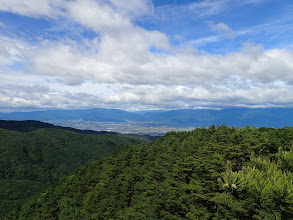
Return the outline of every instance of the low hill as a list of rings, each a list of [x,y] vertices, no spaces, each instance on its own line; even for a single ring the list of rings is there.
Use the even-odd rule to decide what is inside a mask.
[[[90,163],[77,170],[70,177],[63,178],[60,182],[7,216],[8,219],[170,219],[292,219],[293,209],[292,163],[293,128],[273,129],[263,128],[259,129],[247,127],[238,129],[225,126],[216,127],[212,126],[208,128],[199,128],[191,132],[170,133],[152,143],[123,148],[111,156]],[[278,151],[279,147],[289,152]]]
[[[61,130],[64,130],[76,132],[82,134],[117,134],[119,133],[112,132],[102,131],[82,130],[69,127],[67,127],[57,126],[52,124],[39,121],[31,120],[18,121],[12,120],[0,120],[0,128],[22,132],[31,132],[38,129],[43,128],[53,128]]]
[[[109,134],[117,135],[132,138],[136,138],[140,140],[143,140],[147,142],[151,142],[160,137],[158,136],[143,135],[129,134],[121,134],[117,132],[99,131],[87,130],[83,130],[70,127],[57,126],[52,124],[39,121],[31,120],[18,121],[10,120],[0,120],[0,128],[17,131],[22,132],[31,132],[41,128],[51,128],[75,132],[82,134],[94,134],[98,135]]]
[[[23,131],[34,131],[25,133],[4,129],[0,129],[0,216],[18,205],[22,204],[26,199],[45,189],[50,185],[57,182],[62,176],[71,174],[76,168],[89,162],[111,154],[115,148],[127,145],[133,145],[143,143],[148,139],[137,136],[129,136],[117,134],[82,134],[75,132],[57,129],[52,125],[39,122],[2,122],[1,126],[6,125],[6,128],[17,129]],[[52,128],[44,128],[35,130],[35,129],[43,126]]]

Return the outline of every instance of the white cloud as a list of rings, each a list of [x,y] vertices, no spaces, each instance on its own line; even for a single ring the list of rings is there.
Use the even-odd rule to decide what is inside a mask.
[[[150,1],[145,0],[105,0],[101,1],[87,0],[64,1],[58,0],[0,1],[0,9],[32,17],[43,17],[59,19],[67,19],[95,31],[99,37],[92,40],[77,41],[65,39],[50,41],[41,41],[33,46],[20,40],[0,36],[0,65],[5,66],[0,70],[0,75],[5,75],[0,84],[0,107],[18,107],[71,108],[117,106],[128,108],[139,106],[143,108],[192,108],[196,107],[280,105],[291,106],[293,102],[293,50],[275,49],[266,50],[262,45],[245,44],[241,51],[220,55],[212,54],[189,47],[183,48],[176,48],[170,45],[167,34],[156,31],[148,31],[134,24],[133,20],[141,14],[151,14],[153,9]],[[220,13],[232,0],[206,0],[185,6],[184,10],[188,10],[198,17]],[[193,46],[217,41],[223,36],[234,32],[227,24],[209,22],[211,29],[221,34],[192,41]],[[26,63],[26,69],[21,70],[28,74],[7,73],[16,62]],[[242,3],[252,3],[252,1],[242,1]]]
[[[119,19],[122,19],[121,23],[125,22],[123,16],[127,17],[132,18],[146,14],[152,13],[153,9],[152,2],[149,0],[79,0],[25,0],[27,1],[19,0],[0,0],[0,11],[7,11],[18,14],[31,17],[47,17],[54,18],[71,15],[73,17],[77,18],[83,24],[87,24],[92,23],[96,26],[101,26],[103,22],[107,23],[111,22],[110,25],[116,25]],[[98,20],[88,21],[88,17],[94,18],[98,18]],[[115,12],[119,10],[119,14]]]
[[[4,23],[0,21],[0,28],[6,28],[5,24]]]
[[[25,53],[29,46],[24,42],[20,40],[16,39],[14,39],[0,35],[0,67],[3,66],[8,66],[13,64],[16,62],[22,62],[23,57]]]
[[[218,107],[244,106],[247,107],[255,106],[262,107],[285,106],[292,106],[293,97],[292,93],[293,89],[292,87],[279,87],[272,84],[264,84],[252,85],[249,83],[238,79],[234,81],[234,87],[229,87],[222,85],[218,86],[216,85],[208,87],[199,86],[195,87],[183,86],[168,86],[160,85],[148,86],[128,87],[116,94],[105,99],[105,101],[123,104],[133,105],[150,106],[153,108],[166,108],[170,109],[179,108]]]
[[[247,44],[238,52],[221,55],[214,55],[206,53],[193,53],[173,50],[173,54],[150,53],[147,44],[143,45],[140,41],[144,39],[132,39],[130,43],[125,40],[118,41],[107,35],[100,41],[95,41],[91,44],[97,48],[90,51],[82,50],[77,43],[72,45],[50,43],[36,51],[31,58],[32,69],[36,73],[52,76],[63,77],[67,85],[61,87],[52,83],[49,87],[53,87],[64,97],[64,91],[70,92],[73,96],[66,95],[67,108],[71,105],[68,100],[72,98],[76,105],[76,99],[84,97],[76,94],[86,94],[90,97],[86,103],[93,107],[102,107],[92,103],[98,100],[109,106],[114,105],[127,108],[133,108],[138,105],[142,108],[190,108],[202,106],[208,107],[225,106],[290,106],[292,102],[293,66],[290,62],[293,58],[293,51],[276,49],[272,50],[266,50],[260,45]],[[131,49],[132,43],[138,41],[141,47]],[[74,87],[69,84],[81,84]],[[83,102],[81,107],[87,105]]]
[[[67,15],[79,23],[85,26],[93,29],[98,32],[102,31],[103,32],[114,32],[121,31],[125,29],[129,29],[132,25],[128,17],[122,15],[116,12],[113,8],[108,5],[104,4],[103,5],[96,1],[92,0],[79,0],[75,1],[70,1],[67,6],[67,11],[68,9]]]
[[[156,11],[163,20],[168,19],[172,19],[175,17],[185,16],[188,14],[191,19],[199,19],[220,14],[222,12],[231,10],[231,8],[236,7],[237,8],[247,4],[255,4],[263,2],[265,0],[203,0],[199,1],[194,1],[190,3],[184,4],[166,5],[159,7],[155,9]]]
[[[192,40],[187,42],[187,43],[184,44],[187,45],[191,45],[196,48],[200,46],[205,45],[211,43],[217,42],[221,40],[222,38],[222,37],[218,35],[213,35],[215,36],[210,36],[197,39]]]
[[[214,31],[218,31],[223,32],[221,31],[225,32],[230,31],[232,30],[228,27],[229,26],[221,22],[214,24],[216,23],[209,21],[211,22],[207,22],[212,30]]]
[[[231,0],[203,0],[205,1],[195,2],[190,4],[186,6],[190,11],[194,12],[195,16],[201,16],[199,17],[206,16],[217,14],[219,13],[226,8],[226,6],[229,2]]]
[[[62,0],[24,0],[26,1],[20,0],[0,0],[0,11],[7,11],[30,17],[40,17],[44,16],[49,17],[54,17],[58,16],[62,13],[62,9],[66,1]]]
[[[179,17],[183,17],[187,16],[191,19],[196,19],[203,18],[209,16],[215,15],[222,12],[223,10],[227,9],[228,3],[232,1],[230,0],[205,0],[201,1],[195,1],[191,3],[185,4],[180,4],[176,5],[176,4],[160,6],[155,8],[155,11],[159,18],[163,20],[174,20],[178,18]]]
[[[271,83],[277,80],[281,80],[288,83],[293,83],[293,65],[291,61],[293,58],[293,51],[281,49],[265,50],[260,45],[245,45],[241,52],[229,53],[225,55],[214,55],[207,53],[188,53],[176,50],[169,47],[164,36],[159,33],[146,33],[141,36],[140,33],[136,36],[121,36],[117,39],[112,36],[108,35],[103,36],[99,42],[92,44],[98,52],[88,52],[84,50],[80,50],[79,45],[75,44],[68,45],[59,43],[46,45],[38,51],[35,51],[30,59],[32,65],[32,69],[35,73],[62,77],[70,83],[81,83],[85,80],[89,80],[96,83],[124,83],[132,85],[159,84],[169,85],[180,84],[200,84],[219,83],[231,75],[235,75],[244,78],[263,83]],[[152,42],[156,42],[158,46],[166,44],[163,48],[173,53],[153,53],[148,50]]]
[[[221,22],[217,23],[215,23],[212,21],[208,21],[206,22],[214,33],[215,32],[216,32],[222,35],[231,39],[233,39],[236,35],[234,31],[226,24]]]
[[[239,0],[239,3],[242,4],[256,4],[264,2],[266,0]]]
[[[271,84],[254,83],[237,77],[231,77],[220,84],[212,85],[199,85],[195,86],[189,85],[175,85],[171,86],[159,85],[143,85],[135,86],[123,84],[97,84],[85,83],[85,85],[76,86],[73,88],[67,86],[63,87],[59,84],[51,83],[47,84],[30,86],[11,84],[4,86],[0,86],[0,109],[9,106],[15,108],[19,107],[42,108],[72,108],[74,109],[92,107],[116,107],[127,109],[169,109],[206,107],[210,108],[239,106],[246,107],[271,107],[280,106],[293,107],[293,87],[288,85],[271,83]],[[93,91],[89,88],[95,88]]]
[[[150,14],[152,14],[154,10],[153,5],[151,0],[109,0],[120,13],[128,16],[131,18],[139,17],[142,16]]]

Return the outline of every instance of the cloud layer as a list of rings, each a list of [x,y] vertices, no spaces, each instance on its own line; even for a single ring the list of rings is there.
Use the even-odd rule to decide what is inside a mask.
[[[172,44],[167,34],[156,30],[148,30],[137,24],[136,20],[145,17],[156,17],[159,10],[164,10],[169,15],[176,12],[169,6],[165,6],[155,9],[151,1],[147,0],[76,0],[72,1],[58,0],[36,0],[24,1],[14,0],[8,1],[0,0],[0,10],[40,19],[54,20],[57,24],[60,20],[68,24],[76,24],[83,28],[94,32],[95,36],[91,38],[82,35],[78,40],[60,36],[54,40],[41,38],[35,42],[30,42],[22,38],[0,35],[0,73],[3,77],[0,89],[0,108],[19,107],[54,108],[71,108],[112,107],[130,109],[160,109],[225,107],[242,106],[250,107],[293,106],[293,50],[282,48],[265,49],[261,44],[244,43],[239,50],[221,54],[217,54],[198,49],[187,42],[177,45]],[[207,0],[181,6],[181,10],[190,11],[200,18],[220,13],[231,4],[230,0]],[[233,30],[225,23],[208,20],[204,22],[216,35],[208,38],[216,41],[222,37],[232,40],[242,33]],[[249,0],[243,1],[238,0],[238,7],[244,4],[256,4],[262,2]],[[5,23],[0,22],[1,26],[6,27]]]

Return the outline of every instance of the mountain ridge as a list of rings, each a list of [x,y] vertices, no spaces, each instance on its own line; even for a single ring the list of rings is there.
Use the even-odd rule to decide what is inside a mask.
[[[168,111],[160,110],[136,111],[132,112],[116,109],[110,109],[96,108],[94,109],[68,110],[48,110],[42,111],[22,112],[0,113],[0,119],[5,120],[27,120],[50,121],[61,121],[78,120],[111,123],[145,123],[149,126],[157,127],[162,126],[180,128],[209,126],[213,124],[226,124],[229,126],[235,126],[239,127],[244,126],[269,127],[279,128],[287,126],[293,125],[293,108],[230,108],[218,110],[210,109],[191,109],[169,110]],[[140,124],[140,126],[146,126],[146,125]]]

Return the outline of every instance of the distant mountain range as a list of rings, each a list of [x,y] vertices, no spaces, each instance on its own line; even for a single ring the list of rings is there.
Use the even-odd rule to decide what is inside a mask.
[[[293,126],[293,108],[267,108],[263,109],[239,108],[217,110],[205,109],[201,109],[195,110],[191,109],[164,111],[158,110],[130,112],[117,109],[109,109],[97,108],[95,109],[73,110],[48,110],[44,111],[22,112],[0,113],[0,119],[5,120],[28,120],[51,121],[61,121],[78,120],[100,122],[125,123],[131,122],[140,123],[141,127],[145,123],[154,127],[160,126],[180,128],[209,126],[213,124],[219,125],[226,124],[229,126],[235,126],[239,127],[243,126],[270,127],[278,128],[286,126]]]
[[[107,109],[97,108],[99,109],[94,109],[72,110],[52,110],[42,111],[22,112],[0,113],[0,119],[7,120],[37,120],[41,121],[60,120],[79,120],[79,119],[87,121],[113,122],[123,122],[127,120],[136,121],[144,121],[144,117],[138,114],[116,109]]]

